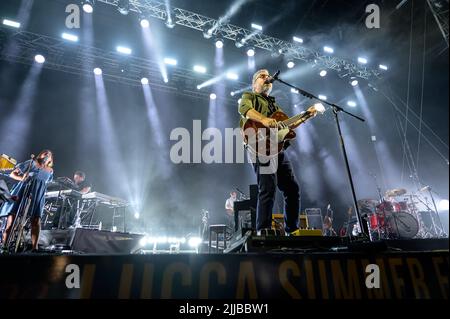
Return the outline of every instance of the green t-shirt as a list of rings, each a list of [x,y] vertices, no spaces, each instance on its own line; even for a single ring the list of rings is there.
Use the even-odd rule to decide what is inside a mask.
[[[250,109],[254,109],[263,115],[267,117],[271,115],[276,111],[282,111],[281,107],[275,102],[275,98],[271,96],[265,96],[261,94],[252,92],[244,92],[241,98],[239,105],[238,111],[241,116],[240,123],[240,127],[242,128],[246,120],[246,114]]]

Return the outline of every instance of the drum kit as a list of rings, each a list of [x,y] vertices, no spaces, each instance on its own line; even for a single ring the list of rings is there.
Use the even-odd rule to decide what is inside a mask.
[[[427,198],[420,194],[408,194],[407,190],[403,188],[397,188],[386,191],[383,198],[380,196],[381,200],[367,199],[362,199],[358,201],[358,207],[363,220],[366,221],[370,240],[395,239],[428,238],[448,237],[444,230],[437,211],[433,209]],[[424,209],[420,210],[419,206],[424,207]]]

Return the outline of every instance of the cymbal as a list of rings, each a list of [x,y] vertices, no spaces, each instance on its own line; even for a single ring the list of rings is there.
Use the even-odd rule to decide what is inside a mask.
[[[385,196],[388,197],[394,197],[403,195],[407,193],[406,189],[400,188],[396,189],[394,189],[386,191]]]

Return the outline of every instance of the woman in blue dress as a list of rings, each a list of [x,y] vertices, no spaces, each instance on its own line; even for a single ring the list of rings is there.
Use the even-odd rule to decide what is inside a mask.
[[[53,179],[53,156],[52,152],[48,150],[44,150],[36,157],[17,165],[10,175],[11,178],[19,182],[12,188],[11,195],[19,197],[17,201],[3,204],[0,210],[0,217],[8,216],[5,230],[3,234],[3,243],[5,244],[10,233],[14,219],[21,202],[24,198],[26,186],[29,185],[29,193],[31,197],[31,202],[29,208],[29,216],[31,216],[31,233],[32,249],[36,251],[38,242],[40,230],[40,220],[45,204],[45,193],[47,189],[47,183]]]

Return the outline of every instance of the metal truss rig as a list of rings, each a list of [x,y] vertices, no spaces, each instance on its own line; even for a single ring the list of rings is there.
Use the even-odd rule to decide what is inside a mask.
[[[140,86],[141,77],[147,77],[150,81],[149,85],[154,89],[174,94],[186,95],[198,98],[209,98],[209,90],[197,90],[196,85],[203,82],[212,77],[212,75],[195,73],[191,70],[180,67],[167,68],[170,80],[167,84],[163,81],[157,61],[131,56],[124,56],[114,51],[109,51],[94,47],[87,46],[79,43],[70,43],[62,39],[20,30],[14,30],[0,25],[0,60],[29,65],[33,63],[35,55],[39,53],[44,54],[47,61],[43,64],[45,68],[77,75],[93,76],[93,68],[98,67],[102,69],[104,78],[111,81]],[[242,82],[235,81],[227,83],[227,87],[230,91],[237,90],[248,85]],[[235,102],[229,95],[225,99]]]
[[[430,9],[436,21],[448,48],[449,46],[449,0],[427,0]]]
[[[283,54],[290,58],[302,60],[309,63],[313,63],[320,67],[334,70],[347,76],[355,76],[369,80],[380,79],[381,72],[377,69],[370,69],[359,64],[351,62],[347,60],[332,56],[327,55],[320,52],[309,49],[303,46],[265,35],[261,33],[246,29],[234,25],[223,23],[219,25],[219,20],[214,19],[192,12],[183,9],[172,7],[170,11],[173,23],[203,32],[209,29],[213,28],[212,37],[219,37],[228,39],[236,42],[242,39],[246,39],[245,45]],[[145,16],[149,16],[163,20],[167,20],[167,12],[165,3],[149,0],[129,0],[130,5],[129,10]],[[118,6],[120,0],[98,0],[96,1],[115,6]]]

